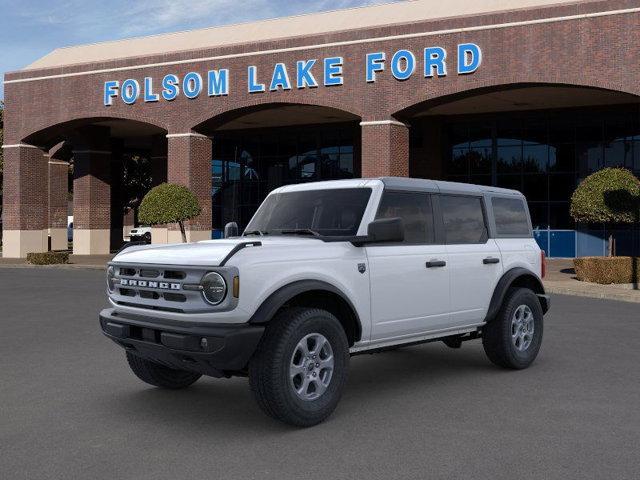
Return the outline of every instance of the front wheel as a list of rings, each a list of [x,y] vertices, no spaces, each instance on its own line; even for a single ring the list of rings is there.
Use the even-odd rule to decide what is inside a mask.
[[[504,368],[519,369],[527,368],[536,358],[541,346],[543,331],[543,312],[539,300],[533,291],[525,288],[512,288],[507,293],[498,315],[483,328],[482,339],[484,350],[491,362]]]
[[[316,308],[290,308],[277,315],[268,326],[264,336],[249,366],[250,385],[258,404],[269,416],[292,425],[306,427],[320,423],[332,413],[341,397],[348,374],[349,354],[347,337],[341,324],[331,313]]]

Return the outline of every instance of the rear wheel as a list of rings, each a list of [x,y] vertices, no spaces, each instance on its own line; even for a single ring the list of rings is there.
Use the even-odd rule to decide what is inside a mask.
[[[128,363],[131,369],[138,378],[147,383],[154,386],[171,389],[181,389],[189,386],[200,378],[201,374],[187,371],[172,369],[148,360],[142,358],[128,351],[127,350],[126,355]]]
[[[521,369],[528,367],[536,358],[542,342],[543,326],[543,312],[539,300],[533,291],[525,288],[513,288],[508,291],[498,315],[483,328],[482,339],[485,352],[490,360],[495,364],[504,368]]]
[[[249,367],[250,385],[258,404],[269,416],[292,425],[307,427],[321,422],[333,412],[341,396],[347,379],[349,359],[348,341],[343,328],[335,316],[323,310],[306,308],[291,308],[281,312],[270,323]]]

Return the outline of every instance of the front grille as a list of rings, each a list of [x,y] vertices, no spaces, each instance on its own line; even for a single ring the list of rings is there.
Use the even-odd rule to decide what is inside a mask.
[[[186,302],[186,296],[182,294],[179,294],[167,292],[162,294],[165,300],[175,302]]]
[[[183,284],[199,284],[202,276],[210,270],[196,267],[185,267],[165,269],[156,267],[128,265],[116,266],[116,284],[114,290],[110,295],[115,302],[124,305],[150,309],[183,312],[194,312],[208,309],[208,305],[203,299],[200,291],[183,289]]]
[[[146,278],[155,278],[159,277],[162,273],[158,270],[146,269],[140,269],[140,276]]]
[[[186,273],[182,271],[170,270],[165,270],[164,273],[164,278],[167,279],[173,279],[180,280],[185,278],[186,277]]]

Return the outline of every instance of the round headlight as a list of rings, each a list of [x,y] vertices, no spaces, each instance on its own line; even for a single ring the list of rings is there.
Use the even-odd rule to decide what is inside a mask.
[[[115,275],[115,267],[111,266],[110,265],[107,269],[107,284],[109,292],[113,292],[115,283],[114,281]]]
[[[227,286],[225,280],[219,273],[211,272],[205,275],[202,279],[201,284],[203,288],[202,293],[205,300],[212,305],[218,305],[224,300],[227,290]]]

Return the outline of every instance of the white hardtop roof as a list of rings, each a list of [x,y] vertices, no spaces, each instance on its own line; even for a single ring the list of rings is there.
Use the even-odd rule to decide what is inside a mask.
[[[61,48],[55,50],[26,67],[25,70],[57,67],[76,64],[101,62],[134,57],[169,54],[184,51],[260,42],[295,37],[302,37],[321,34],[438,19],[478,15],[493,12],[523,9],[553,5],[582,3],[587,0],[409,0],[401,2],[308,14],[186,31]]]
[[[299,191],[317,190],[347,188],[360,188],[383,184],[386,188],[395,189],[417,191],[425,191],[454,194],[494,194],[514,196],[524,196],[520,191],[495,187],[455,182],[414,178],[400,177],[381,177],[379,178],[351,179],[303,183],[283,186],[276,189],[271,192],[272,194]]]

